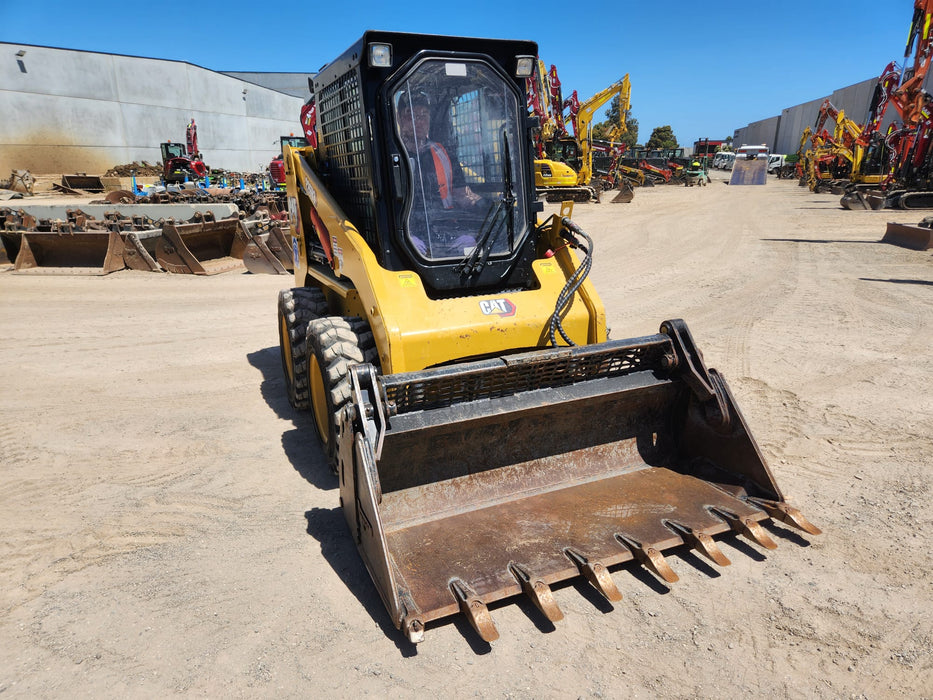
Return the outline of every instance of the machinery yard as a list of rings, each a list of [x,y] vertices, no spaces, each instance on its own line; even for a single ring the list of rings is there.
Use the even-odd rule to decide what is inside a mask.
[[[794,181],[769,177],[766,187],[732,187],[714,170],[709,187],[643,187],[629,204],[577,204],[572,218],[594,238],[593,282],[604,303],[613,339],[652,335],[664,319],[685,318],[708,365],[723,372],[783,493],[824,533],[816,537],[767,521],[775,552],[731,535],[717,540],[732,566],[716,567],[682,546],[665,553],[681,581],[668,585],[633,561],[610,568],[623,600],[609,604],[581,577],[552,586],[565,619],[551,623],[524,597],[488,606],[502,636],[490,645],[481,640],[462,614],[429,624],[424,643],[415,646],[395,627],[346,527],[336,481],[307,414],[294,411],[286,396],[274,314],[276,292],[293,284],[291,277],[234,271],[212,276],[154,274],[126,268],[105,276],[19,275],[6,264],[0,272],[0,372],[2,525],[0,691],[15,697],[202,695],[216,697],[409,697],[425,695],[540,698],[654,698],[733,697],[844,698],[933,697],[933,494],[928,476],[933,445],[933,272],[931,252],[881,243],[887,222],[917,223],[920,213],[886,210],[844,211],[836,194],[811,192]]]

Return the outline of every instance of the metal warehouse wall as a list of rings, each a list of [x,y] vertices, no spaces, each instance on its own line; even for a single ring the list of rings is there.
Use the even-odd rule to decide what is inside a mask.
[[[160,142],[169,141],[184,142],[189,119],[197,120],[199,148],[208,166],[237,171],[260,171],[278,152],[280,135],[301,132],[299,117],[302,99],[183,62],[6,43],[0,44],[0,178],[6,177],[13,168],[27,169],[36,174],[83,172],[100,175],[112,166],[136,161],[161,162]]]

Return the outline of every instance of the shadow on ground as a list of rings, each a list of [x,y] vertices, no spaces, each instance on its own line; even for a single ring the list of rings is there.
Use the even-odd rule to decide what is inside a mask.
[[[285,388],[282,366],[278,347],[270,347],[247,354],[248,362],[261,372],[263,378],[260,387],[260,394],[277,416],[292,423],[293,427],[282,434],[282,447],[293,468],[308,482],[322,490],[331,490],[337,488],[337,480],[331,471],[316,434],[310,413],[297,411],[289,403]]]

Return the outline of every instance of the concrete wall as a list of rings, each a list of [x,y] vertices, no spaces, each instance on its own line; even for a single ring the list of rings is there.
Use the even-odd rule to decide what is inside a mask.
[[[161,162],[160,142],[168,141],[184,142],[189,119],[197,120],[199,149],[209,167],[252,172],[263,170],[279,151],[279,136],[302,131],[298,118],[303,99],[187,63],[0,42],[0,169],[0,180],[16,167],[38,174],[81,172],[100,175],[112,166],[138,161]]]
[[[768,143],[774,153],[795,153],[799,147],[800,138],[804,129],[808,126],[813,127],[818,116],[820,106],[827,97],[837,109],[843,110],[848,118],[863,125],[866,121],[870,104],[878,79],[870,78],[855,84],[835,90],[830,94],[784,109],[779,116],[753,123],[735,130],[733,139],[736,146],[746,143]],[[890,108],[882,124],[882,131],[897,117],[896,111]],[[776,126],[772,139],[757,139],[759,135],[766,135],[771,125],[776,119]],[[828,122],[828,128],[832,129],[835,122]]]
[[[316,73],[269,73],[247,72],[234,72],[224,71],[222,74],[300,98],[304,101],[311,95],[308,80],[316,77]]]
[[[773,151],[777,138],[778,130],[782,118],[778,116],[752,123],[740,130],[736,131],[733,138],[733,146],[738,147],[745,145],[755,145],[766,144]]]
[[[781,119],[781,129],[773,152],[787,154],[796,153],[799,147],[800,137],[807,126],[813,127],[818,115],[820,106],[823,102],[823,97],[782,110]]]

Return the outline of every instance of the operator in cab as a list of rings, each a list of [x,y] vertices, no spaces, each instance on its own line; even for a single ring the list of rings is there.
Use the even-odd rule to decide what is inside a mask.
[[[462,168],[457,158],[452,158],[444,145],[431,137],[431,102],[424,94],[401,94],[397,104],[397,122],[400,136],[408,154],[413,173],[414,195],[409,221],[411,239],[419,253],[427,257],[442,257],[462,255],[476,244],[475,235],[455,234],[456,213],[473,210],[484,200],[466,184]],[[431,232],[432,226],[445,226],[451,229],[445,237],[442,231]]]

